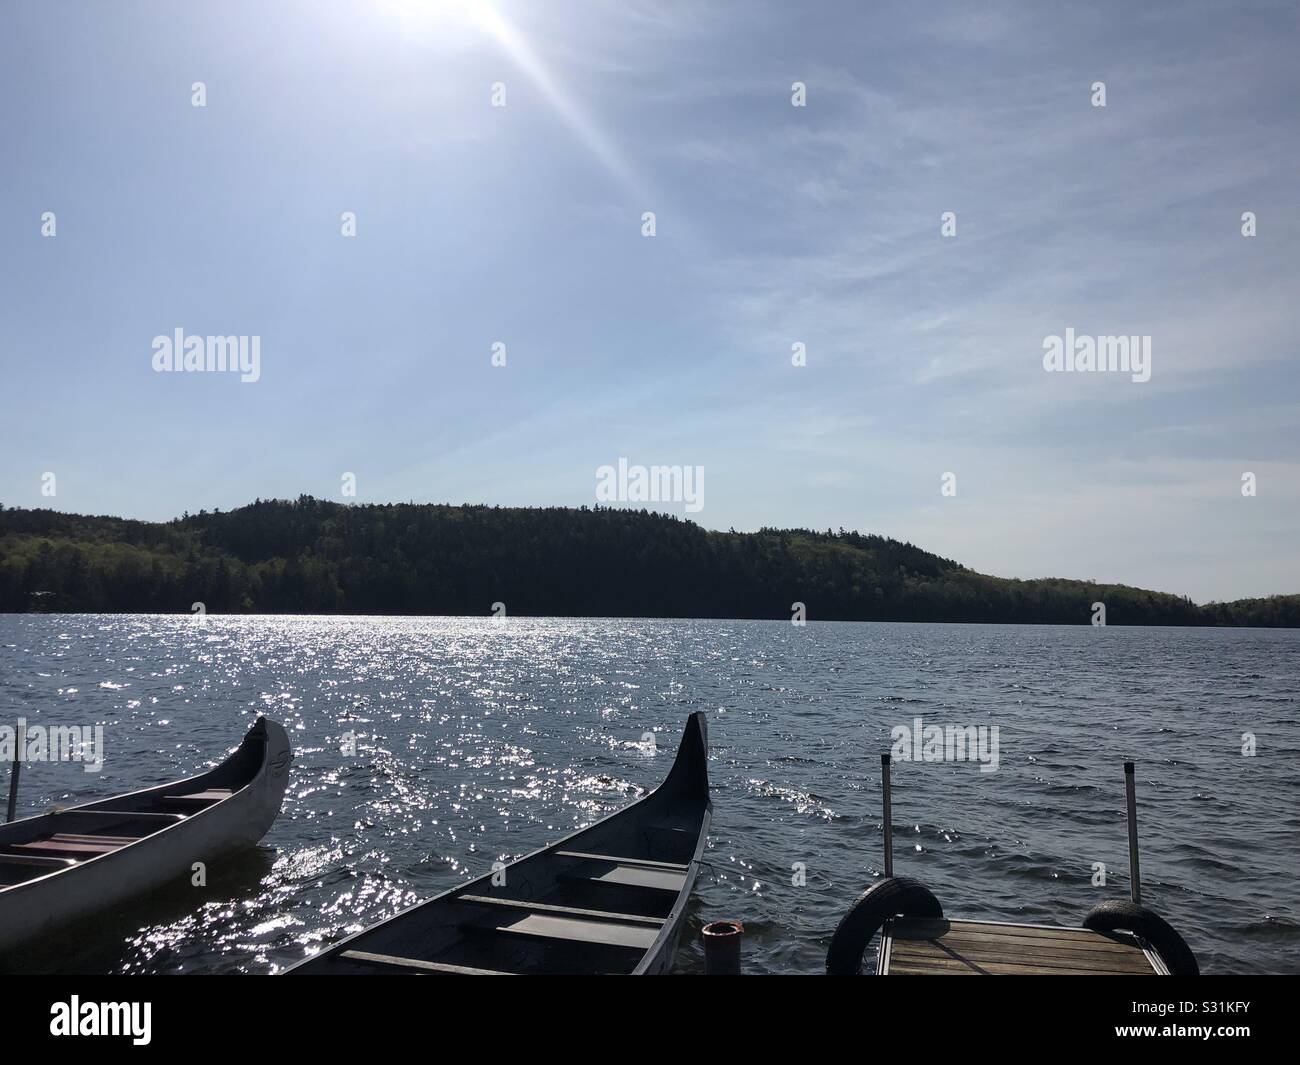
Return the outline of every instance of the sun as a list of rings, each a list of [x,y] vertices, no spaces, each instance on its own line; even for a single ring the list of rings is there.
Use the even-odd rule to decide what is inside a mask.
[[[381,6],[386,12],[400,20],[409,31],[448,31],[472,28],[491,31],[499,17],[487,0],[381,0]]]

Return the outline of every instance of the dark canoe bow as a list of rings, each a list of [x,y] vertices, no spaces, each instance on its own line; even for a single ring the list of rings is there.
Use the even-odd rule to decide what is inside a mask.
[[[259,717],[238,748],[216,767],[190,778],[0,825],[0,951],[52,932],[60,926],[100,910],[137,899],[177,877],[190,874],[194,862],[208,863],[229,852],[258,843],[278,815],[288,778],[292,754],[286,731],[276,722]]]
[[[690,715],[671,772],[658,788],[626,808],[554,844],[413,907],[348,938],[288,970],[294,974],[520,975],[525,974],[657,974],[671,965],[711,820],[707,764],[707,727],[703,712]]]

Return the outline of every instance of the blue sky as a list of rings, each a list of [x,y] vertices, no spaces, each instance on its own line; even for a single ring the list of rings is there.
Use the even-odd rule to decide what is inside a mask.
[[[342,473],[356,473],[359,501],[593,504],[597,466],[618,461],[705,467],[705,527],[849,527],[907,539],[988,573],[1116,580],[1211,599],[1300,591],[1300,312],[1300,107],[1296,4],[485,3],[378,0],[369,4],[6,3],[0,10],[0,502],[153,519],[302,492],[339,499]],[[260,335],[262,379],[152,372],[152,339],[180,327],[188,333]],[[1152,336],[1152,378],[1045,373],[1042,341],[1065,332]],[[357,237],[340,236],[341,212],[357,213]],[[790,106],[793,81],[807,84],[807,107]],[[942,212],[956,212],[957,236],[940,236]],[[1258,235],[1241,236],[1242,212],[1256,212]],[[656,237],[641,236],[642,212],[656,212]],[[507,344],[507,366],[489,364],[494,341]],[[1106,108],[1091,106],[1093,82],[1106,82]],[[1257,475],[1257,496],[1241,496],[1242,472]],[[791,366],[792,343],[807,344],[807,366]],[[942,473],[956,473],[957,495],[940,496]],[[42,473],[56,473],[57,496],[41,496]],[[193,82],[205,82],[207,107],[191,106]],[[56,213],[57,236],[41,236],[44,211]],[[492,83],[505,83],[506,107],[491,107]]]

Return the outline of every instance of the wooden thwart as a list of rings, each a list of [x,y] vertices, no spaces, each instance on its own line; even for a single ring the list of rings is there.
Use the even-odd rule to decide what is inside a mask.
[[[56,812],[53,816],[62,819],[108,819],[110,823],[118,821],[132,821],[178,823],[186,819],[186,815],[179,813],[98,809],[91,810],[69,810]]]
[[[684,871],[688,869],[688,865],[680,863],[674,863],[593,853],[589,853],[567,850],[560,850],[555,852],[558,857],[608,862],[620,865],[657,869]]]
[[[91,842],[63,839],[59,833],[51,837],[18,844],[10,845],[10,851],[43,853],[74,856],[91,857],[109,853],[127,844],[112,841],[102,842]]]
[[[1137,938],[1120,934],[1105,934],[1081,928],[1053,928],[1040,926],[933,919],[894,918],[882,930],[878,972],[885,975],[1157,975],[1160,970]]]
[[[355,950],[342,951],[341,957],[350,961],[382,968],[448,975],[515,975],[499,970],[493,970],[426,961],[419,959],[372,953]]]
[[[214,788],[192,793],[167,795],[163,801],[174,803],[180,803],[206,806],[230,798],[232,793],[230,789]]]
[[[54,841],[123,846],[137,841],[141,837],[103,834],[56,833],[48,838]]]
[[[482,895],[465,894],[458,896],[460,901],[501,907],[533,912],[549,913],[582,918],[591,918],[619,922],[660,926],[665,923],[663,918],[582,908]]]

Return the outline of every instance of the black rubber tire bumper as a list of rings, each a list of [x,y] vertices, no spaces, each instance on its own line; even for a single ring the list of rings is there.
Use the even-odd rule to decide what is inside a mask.
[[[1152,911],[1128,901],[1113,900],[1101,903],[1092,909],[1082,923],[1084,927],[1097,932],[1121,931],[1134,933],[1146,941],[1160,956],[1172,975],[1199,976],[1199,966],[1192,951],[1176,930]]]
[[[881,880],[866,891],[841,920],[831,940],[826,957],[826,971],[828,975],[855,975],[859,973],[867,946],[872,938],[890,917],[943,918],[942,907],[932,893],[920,882],[910,878],[900,877]]]

